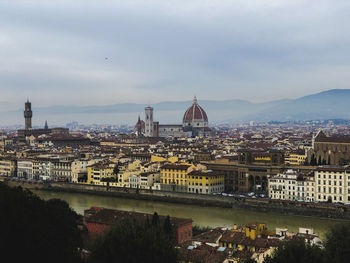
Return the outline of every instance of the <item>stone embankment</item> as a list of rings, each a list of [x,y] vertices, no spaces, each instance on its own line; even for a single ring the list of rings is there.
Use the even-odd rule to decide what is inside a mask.
[[[88,194],[109,196],[127,198],[143,200],[156,201],[206,206],[241,209],[263,212],[271,212],[292,215],[298,215],[318,217],[350,220],[350,205],[334,204],[323,203],[301,202],[275,200],[258,198],[260,199],[214,195],[209,195],[185,193],[158,191],[142,189],[136,189],[112,187],[56,182],[44,183],[15,181],[6,181],[9,186],[21,186],[27,189],[32,189],[52,191],[61,191],[75,193],[84,193]]]

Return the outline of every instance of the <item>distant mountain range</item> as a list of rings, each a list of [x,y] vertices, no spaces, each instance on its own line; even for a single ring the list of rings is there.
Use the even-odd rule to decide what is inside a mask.
[[[204,108],[207,113],[210,122],[220,123],[227,122],[246,122],[251,120],[259,122],[276,121],[296,121],[322,119],[333,119],[337,118],[346,119],[350,119],[350,89],[334,89],[294,99],[277,100],[263,103],[253,103],[243,100],[226,100],[222,101],[206,100],[199,100],[199,104]],[[37,108],[33,104],[33,123],[43,125],[46,118],[51,123],[60,124],[64,124],[73,120],[87,124],[97,123],[120,124],[131,124],[136,122],[139,113],[142,119],[144,116],[144,104],[136,104],[128,103],[103,106],[57,106]],[[157,103],[152,105],[154,109],[154,118],[162,123],[181,123],[184,112],[192,103],[192,101],[186,101],[178,102],[170,101]],[[0,113],[0,125],[8,124],[23,123],[23,109],[20,110]]]

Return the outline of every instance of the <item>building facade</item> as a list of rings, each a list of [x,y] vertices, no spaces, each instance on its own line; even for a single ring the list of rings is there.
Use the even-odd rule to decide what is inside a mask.
[[[190,170],[191,165],[183,164],[166,164],[160,168],[160,176],[161,190],[170,191],[187,192],[187,185],[188,187],[187,178],[188,180],[187,175]]]
[[[195,170],[187,174],[188,190],[189,193],[203,194],[207,194],[220,193],[224,191],[224,175],[216,172],[214,172],[211,170],[203,170],[197,171]]]
[[[51,175],[54,180],[59,181],[66,181],[71,182],[72,178],[72,160],[67,160],[69,159],[65,160],[53,160],[52,163],[52,170],[53,168]]]
[[[312,141],[312,149],[308,153],[308,162],[317,165],[344,165],[350,163],[350,137],[328,137],[320,130],[314,137]]]
[[[88,184],[101,185],[108,185],[112,182],[116,183],[117,181],[117,176],[115,173],[114,169],[116,166],[116,164],[112,162],[108,161],[101,161],[101,162],[88,166],[87,175],[87,182]]]
[[[32,179],[33,177],[33,161],[31,160],[27,160],[23,159],[17,161],[17,177],[25,178],[28,179]]]
[[[17,176],[17,163],[16,159],[10,158],[1,158],[0,161],[0,174],[1,176],[5,176],[10,177]]]
[[[315,184],[314,177],[310,175],[309,176],[290,169],[283,173],[278,174],[269,178],[268,181],[268,187],[269,191],[268,194],[269,198],[274,199],[280,200],[301,201],[315,201]]]
[[[323,167],[318,167],[315,171],[315,189],[316,201],[321,202],[332,202],[350,203],[350,166],[344,167],[325,166]]]

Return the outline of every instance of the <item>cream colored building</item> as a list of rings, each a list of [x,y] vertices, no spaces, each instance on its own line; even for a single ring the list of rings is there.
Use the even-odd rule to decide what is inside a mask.
[[[315,171],[315,179],[316,185],[315,189],[316,201],[323,202],[332,202],[350,203],[350,167],[332,166],[327,166],[321,167],[320,165]]]
[[[100,159],[75,159],[72,163],[71,170],[72,168],[72,181],[73,183],[77,183],[81,182],[82,183],[86,182],[87,178],[88,166],[92,165],[102,160]]]
[[[5,176],[12,177],[17,175],[16,172],[17,167],[17,163],[15,159],[7,158],[1,158],[0,161],[0,174],[1,176]]]
[[[268,185],[269,193],[268,191],[269,198],[274,199],[282,200],[301,201],[315,201],[315,182],[313,177],[309,175],[301,174],[294,170],[290,169],[283,173],[278,174],[274,176],[268,178]]]
[[[17,161],[17,177],[25,178],[28,179],[32,179],[33,177],[33,161],[28,159],[22,159]]]
[[[158,172],[146,172],[140,174],[140,188],[143,189],[152,189],[155,183],[159,183],[160,181],[160,173]]]

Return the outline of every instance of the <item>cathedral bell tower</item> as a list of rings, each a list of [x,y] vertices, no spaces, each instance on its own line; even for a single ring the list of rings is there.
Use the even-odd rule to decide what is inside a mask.
[[[149,106],[145,108],[145,136],[148,137],[153,137],[153,108]]]
[[[33,129],[32,128],[32,115],[31,104],[27,98],[27,102],[25,102],[24,119],[25,117],[25,130]]]

